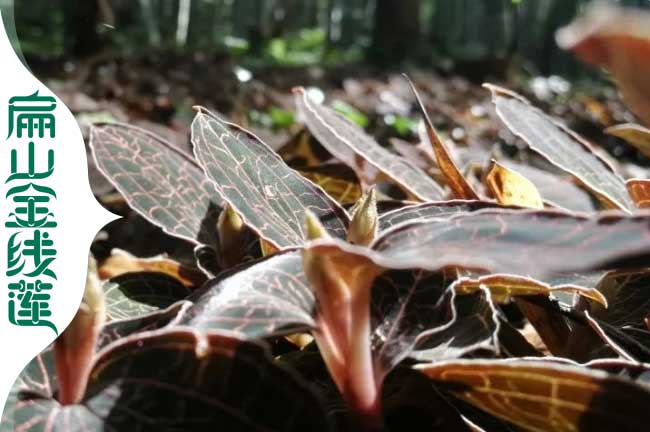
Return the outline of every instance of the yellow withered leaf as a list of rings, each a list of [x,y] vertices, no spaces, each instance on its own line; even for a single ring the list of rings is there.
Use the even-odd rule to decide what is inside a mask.
[[[414,94],[422,116],[426,133],[423,140],[429,142],[434,152],[437,164],[444,176],[447,184],[451,190],[455,198],[459,199],[476,200],[480,199],[478,195],[463,175],[455,163],[434,127],[415,87],[408,77],[405,76]],[[428,155],[425,151],[423,154]]]
[[[632,199],[638,208],[643,209],[650,208],[650,180],[644,179],[631,179],[626,182],[626,186],[629,193]]]
[[[649,129],[637,124],[622,124],[605,129],[604,132],[610,135],[615,136],[624,140],[633,146],[645,156],[650,157],[650,129]]]
[[[188,288],[197,287],[204,283],[206,279],[205,274],[197,269],[173,260],[163,255],[156,256],[148,258],[139,258],[123,250],[115,248],[111,252],[111,256],[106,259],[98,268],[98,276],[102,279],[109,279],[125,273],[146,271],[164,273],[176,279]]]
[[[515,171],[507,168],[493,160],[492,167],[486,179],[487,186],[500,204],[505,205],[513,205],[540,209],[544,208],[543,201],[535,185],[522,175]]]

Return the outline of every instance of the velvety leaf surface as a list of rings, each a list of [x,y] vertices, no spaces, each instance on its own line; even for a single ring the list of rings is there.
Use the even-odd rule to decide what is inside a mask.
[[[295,333],[316,327],[313,317],[315,300],[304,273],[300,254],[295,251],[274,256],[256,263],[231,275],[214,280],[192,296],[194,303],[181,320],[181,324],[203,331],[231,331],[247,339],[263,338],[272,335]]]
[[[449,384],[449,390],[458,397],[487,412],[529,431],[577,431],[631,431],[644,430],[650,393],[647,389],[629,380],[616,377],[602,372],[549,362],[517,360],[513,361],[496,361],[466,360],[430,365],[421,365],[415,367],[436,382]]]
[[[137,272],[133,273],[126,273],[104,282],[105,306],[108,320],[118,320],[142,316],[157,310],[166,308],[174,303],[187,297],[191,293],[179,281],[163,273],[151,272]]]
[[[296,102],[302,118],[308,128],[327,149],[340,160],[353,167],[357,165],[355,161],[358,156],[365,160],[392,179],[407,191],[424,201],[440,200],[444,198],[444,190],[424,172],[409,161],[381,147],[376,141],[357,126],[348,121],[331,109],[315,103],[311,101],[304,90],[298,89],[296,93]]]
[[[557,122],[517,94],[491,85],[487,87],[492,91],[492,96],[498,115],[512,132],[521,138],[535,151],[539,153],[555,165],[577,178],[601,198],[624,210],[630,211],[634,206],[627,193],[623,180],[614,172],[610,166],[592,152],[588,143],[569,130],[561,126]]]
[[[55,430],[55,425],[51,425],[49,430],[44,423],[42,416],[55,419],[58,414],[68,415],[74,413],[75,409],[63,414],[60,404],[54,399],[57,389],[57,377],[55,372],[54,355],[52,349],[48,347],[31,361],[27,365],[13,385],[3,411],[0,427],[1,432],[14,432],[22,426],[29,431],[44,431]],[[156,330],[168,325],[185,305],[178,303],[165,310],[158,311],[136,318],[113,321],[105,325],[98,334],[97,349],[99,350],[121,338],[140,332]],[[96,427],[87,430],[102,430],[102,425],[91,423],[87,427]]]
[[[289,372],[275,365],[264,349],[259,346],[223,336],[214,335],[203,338],[187,331],[162,331],[133,336],[112,345],[101,353],[93,368],[87,393],[81,404],[62,407],[54,399],[29,397],[29,393],[22,393],[13,413],[16,423],[28,431],[156,430],[160,431],[195,430],[230,430],[234,431],[267,430],[289,431],[294,430],[331,430],[325,414],[315,396]]]
[[[256,137],[235,125],[223,121],[214,116],[201,111],[197,115],[192,125],[192,139],[197,160],[204,167],[206,175],[212,180],[217,191],[243,219],[244,223],[273,245],[281,249],[302,245],[305,239],[304,226],[304,211],[309,210],[319,217],[332,236],[344,238],[349,221],[346,212],[319,187],[286,165],[278,155]]]
[[[90,144],[96,164],[103,174],[111,181],[124,197],[130,206],[148,220],[170,234],[190,241],[197,244],[216,245],[216,233],[215,229],[221,200],[210,181],[192,158],[159,137],[135,127],[119,124],[103,124],[92,128],[91,133]]]
[[[606,268],[616,265],[637,265],[650,255],[650,218],[646,216],[630,217],[615,215],[587,218],[549,211],[534,211],[484,210],[479,212],[457,216],[445,221],[433,220],[402,225],[386,232],[373,245],[375,263],[390,268],[421,268],[433,271],[449,266],[454,266],[523,275],[540,276],[561,272],[592,270]]]
[[[461,214],[485,209],[504,208],[497,204],[485,201],[475,201],[453,200],[451,201],[435,202],[412,205],[405,206],[382,214],[379,218],[379,231],[382,232],[401,223],[408,222],[415,222],[435,218],[440,218],[444,219]]]

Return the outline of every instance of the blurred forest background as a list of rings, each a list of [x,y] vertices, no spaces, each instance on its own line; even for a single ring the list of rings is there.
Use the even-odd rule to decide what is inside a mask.
[[[570,56],[559,51],[554,44],[554,32],[567,23],[589,2],[584,0],[28,0],[15,1],[14,13],[18,35],[25,55],[76,58],[88,57],[108,49],[128,53],[164,50],[178,53],[199,51],[231,54],[251,63],[294,65],[317,64],[335,64],[364,61],[393,65],[407,60],[449,68],[467,63],[498,72],[512,60],[520,60],[535,73],[576,75],[582,72]],[[650,8],[649,0],[619,0],[618,4]],[[12,0],[1,0],[9,6]]]

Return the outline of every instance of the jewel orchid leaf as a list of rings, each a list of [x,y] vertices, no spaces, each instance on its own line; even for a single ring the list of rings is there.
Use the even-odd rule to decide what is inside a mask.
[[[202,109],[192,122],[192,140],[196,157],[205,171],[205,175],[212,180],[215,190],[240,216],[246,225],[274,247],[281,250],[302,245],[305,238],[303,223],[305,211],[309,210],[318,216],[333,236],[345,238],[349,221],[346,211],[319,187],[286,165],[284,161],[256,136],[238,126],[224,121]]]
[[[628,212],[634,209],[634,205],[628,195],[622,178],[603,160],[596,155],[586,141],[532,105],[522,97],[507,90],[491,85],[485,85],[492,93],[492,99],[500,118],[513,133],[524,140],[530,147],[561,169],[574,176],[604,201],[618,208]]]
[[[414,367],[430,378],[442,388],[446,388],[457,397],[497,417],[510,422],[527,431],[543,431],[550,430],[566,432],[579,430],[600,431],[622,430],[629,431],[644,429],[647,407],[650,402],[650,392],[647,388],[632,381],[602,372],[560,363],[523,360],[461,360],[428,365],[419,365]]]
[[[151,133],[135,127],[121,124],[100,124],[93,127],[90,134],[90,145],[97,167],[114,185],[130,206],[145,218],[171,235],[182,238],[196,244],[202,244],[215,247],[217,243],[216,232],[216,222],[222,201],[212,184],[192,157],[177,149],[174,145]]]
[[[275,255],[257,262],[230,275],[226,274],[210,282],[191,296],[193,304],[182,317],[181,324],[200,331],[227,331],[232,332],[245,339],[255,339],[300,332],[309,331],[316,327],[315,312],[315,299],[304,274],[301,255],[295,251]]]
[[[201,336],[184,330],[164,330],[137,334],[111,344],[99,353],[93,368],[87,392],[80,404],[63,406],[56,399],[56,381],[51,379],[50,370],[46,365],[47,359],[40,359],[26,370],[17,383],[19,387],[13,405],[6,408],[5,418],[15,424],[15,428],[31,432],[62,430],[73,432],[92,430],[211,430],[223,428],[227,430],[300,430],[328,431],[332,428],[317,398],[306,385],[293,374],[275,364],[265,349],[255,344],[220,335]]]
[[[459,215],[447,220],[431,220],[401,225],[387,231],[374,242],[371,252],[366,252],[376,264],[389,268],[419,268],[435,271],[445,267],[458,267],[533,276],[547,276],[554,273],[606,269],[617,265],[630,267],[640,264],[650,256],[650,217],[643,215],[633,217],[611,214],[590,218],[551,211],[484,210],[477,212]],[[580,260],[575,260],[574,256],[580,256]],[[444,254],[434,253],[443,250]]]

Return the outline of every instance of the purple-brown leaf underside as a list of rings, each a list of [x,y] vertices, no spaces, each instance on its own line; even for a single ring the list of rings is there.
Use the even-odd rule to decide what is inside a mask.
[[[492,92],[493,103],[496,107],[497,114],[511,131],[526,142],[530,147],[558,167],[574,176],[601,198],[628,212],[632,211],[635,207],[627,192],[625,185],[621,177],[615,173],[609,165],[593,153],[585,141],[572,132],[560,125],[550,117],[521,97],[507,91],[494,86],[487,86]]]
[[[277,335],[308,331],[316,327],[314,318],[315,308],[314,296],[304,274],[301,255],[297,252],[289,252],[270,257],[238,271],[234,274],[213,280],[191,297],[194,303],[183,316],[180,323],[200,331],[226,331],[233,332],[245,339],[256,339]]]
[[[210,180],[206,178],[201,168],[192,158],[157,136],[138,128],[121,124],[101,124],[91,129],[90,145],[97,167],[115,186],[130,206],[148,220],[170,234],[187,240],[196,244],[203,244],[214,247],[217,243],[216,236],[216,223],[220,207],[221,199],[215,191]]]
[[[603,372],[557,363],[521,360],[509,361],[463,360],[415,367],[443,387],[447,383],[451,392],[461,399],[489,413],[529,431],[546,431],[571,432],[579,430],[590,431],[636,431],[645,430],[650,393],[647,388],[626,379],[619,378]]]
[[[437,183],[422,170],[406,159],[389,151],[381,146],[361,129],[329,108],[312,102],[304,90],[296,90],[296,103],[302,119],[311,132],[319,141],[322,145],[343,162],[354,168],[356,156],[360,157],[385,174],[407,191],[423,201],[438,201],[444,199],[445,192]]]
[[[192,126],[192,140],[196,157],[218,193],[242,218],[244,223],[266,240],[281,250],[302,245],[305,239],[305,213],[308,209],[318,217],[331,235],[342,238],[346,236],[349,219],[344,209],[319,187],[286,165],[283,160],[255,136],[235,125],[223,121],[202,111],[197,114]]]
[[[331,427],[318,401],[305,384],[297,380],[294,375],[275,365],[263,347],[224,336],[214,335],[202,337],[188,330],[150,332],[132,336],[117,342],[101,352],[94,366],[86,395],[80,405],[62,406],[52,398],[54,389],[50,387],[50,394],[35,397],[23,392],[13,413],[17,430],[32,432],[47,432],[59,430],[69,432],[159,430],[229,430],[238,431],[305,430],[328,431]]]

